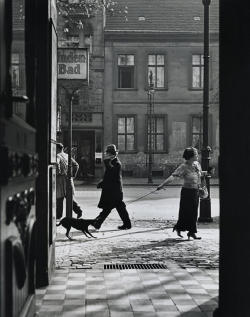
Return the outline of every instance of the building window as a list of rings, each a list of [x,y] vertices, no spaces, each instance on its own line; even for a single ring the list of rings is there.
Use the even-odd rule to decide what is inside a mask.
[[[79,35],[75,34],[68,34],[67,38],[67,42],[66,42],[68,47],[79,47]]]
[[[129,55],[126,54],[122,55],[118,55],[118,88],[134,88],[134,55]]]
[[[135,149],[135,117],[131,116],[124,116],[118,118],[118,149],[123,152],[127,152],[136,150]]]
[[[57,132],[61,132],[62,120],[62,108],[60,104],[57,109],[57,129],[56,127]]]
[[[164,88],[165,82],[165,56],[163,55],[155,54],[153,55],[148,55],[148,86],[150,83],[150,76],[152,76],[152,81],[154,85],[155,88]]]
[[[72,101],[73,106],[78,106],[79,104],[80,97],[79,94],[74,94]]]
[[[153,152],[161,152],[165,150],[165,127],[164,123],[165,123],[164,117],[160,117],[154,116],[150,119],[148,116],[147,125],[148,136],[147,139],[147,148],[149,151],[150,139],[150,134],[151,136],[151,147]],[[150,132],[151,129],[151,134]]]
[[[18,53],[12,53],[11,59],[12,59],[11,63],[12,75],[12,82],[13,94],[15,94],[15,90],[19,88],[20,86],[20,58]]]
[[[192,88],[202,89],[203,87],[203,79],[204,65],[204,61],[203,54],[195,54],[193,55],[192,56]]]
[[[203,118],[200,114],[200,116],[193,116],[192,119],[192,146],[196,148],[199,151],[201,151],[202,147],[203,129]]]

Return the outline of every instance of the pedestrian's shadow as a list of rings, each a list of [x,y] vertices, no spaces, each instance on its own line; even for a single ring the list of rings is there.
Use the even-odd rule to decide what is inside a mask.
[[[92,239],[93,240],[97,240],[97,237],[89,238],[88,238],[84,236],[82,237],[84,238],[74,238],[68,239],[67,237],[58,239],[56,239],[56,247],[68,245],[67,244],[73,245],[71,244],[76,244],[88,242]],[[62,244],[57,244],[61,242],[62,242],[64,243]]]
[[[100,233],[106,233],[115,232],[119,231],[119,234],[105,237],[98,237],[94,236],[94,238],[88,238],[82,235],[81,231],[77,232],[77,231],[72,233],[72,237],[71,239],[65,238],[56,239],[56,243],[61,242],[65,245],[65,243],[70,245],[74,244],[90,242],[92,243],[99,240],[113,239],[119,237],[126,235],[129,233],[133,234],[137,234],[151,232],[159,231],[165,229],[169,229],[169,227],[163,227],[165,228],[160,228],[148,230],[144,230],[132,232],[124,232],[124,233],[119,230],[109,230],[97,231]],[[188,239],[176,237],[177,238],[168,238],[164,240],[160,241],[152,241],[154,242],[146,245],[143,245],[144,248],[161,247],[170,247],[179,243],[188,242],[190,241]],[[82,236],[82,238],[75,238],[73,237],[78,237],[76,236]],[[63,246],[59,244],[58,244],[56,245],[59,246]],[[114,248],[117,250],[120,248]]]

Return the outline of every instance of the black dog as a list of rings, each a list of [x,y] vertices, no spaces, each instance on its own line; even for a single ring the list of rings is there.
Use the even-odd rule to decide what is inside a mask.
[[[66,236],[70,239],[69,233],[71,228],[72,227],[83,232],[84,233],[86,237],[91,238],[87,235],[88,233],[91,237],[95,238],[88,230],[88,226],[93,224],[96,221],[93,219],[78,219],[70,217],[65,217],[55,226],[59,226],[62,225],[67,230],[66,232]]]

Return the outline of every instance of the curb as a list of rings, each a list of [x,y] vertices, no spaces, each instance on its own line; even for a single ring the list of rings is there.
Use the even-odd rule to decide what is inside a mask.
[[[147,186],[152,187],[160,185],[160,183],[154,183],[150,184],[146,183],[123,183],[123,187],[129,187],[127,186],[134,187],[132,186],[137,187]],[[97,183],[83,183],[81,184],[75,184],[75,187],[85,187],[87,186],[96,187]],[[184,184],[169,184],[166,186],[171,187],[180,187]],[[210,184],[210,187],[219,187],[219,183],[213,183],[215,184]]]

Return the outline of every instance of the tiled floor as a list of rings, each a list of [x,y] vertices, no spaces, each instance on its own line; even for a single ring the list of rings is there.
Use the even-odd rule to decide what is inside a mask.
[[[99,269],[77,270],[56,270],[54,274],[50,285],[46,288],[37,289],[37,316],[52,317],[56,316],[69,317],[79,316],[94,317],[175,317],[179,316],[188,317],[212,317],[212,312],[217,306],[218,284],[218,270],[204,270],[197,268],[191,268],[183,269],[175,264],[169,264],[168,269],[148,270],[109,270]]]

